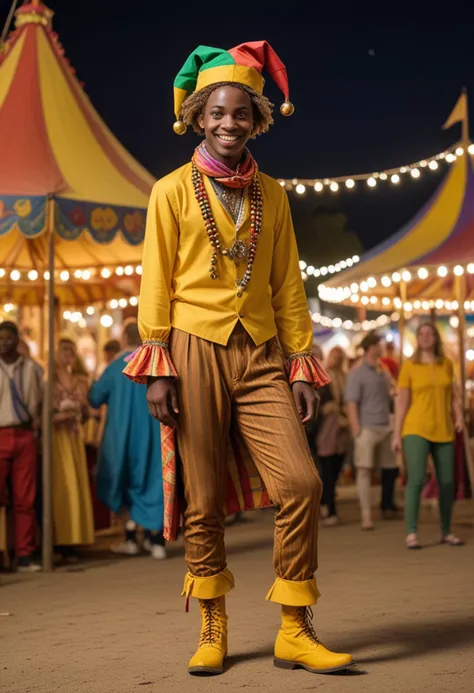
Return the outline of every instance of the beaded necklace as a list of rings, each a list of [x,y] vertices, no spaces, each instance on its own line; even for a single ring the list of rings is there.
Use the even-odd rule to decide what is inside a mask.
[[[196,199],[200,207],[209,241],[212,248],[212,254],[209,272],[212,280],[218,279],[217,262],[218,254],[228,258],[233,261],[247,257],[247,266],[243,276],[236,284],[239,290],[236,296],[241,297],[249,284],[255,259],[258,240],[262,228],[263,200],[257,173],[254,175],[250,184],[250,242],[248,248],[246,243],[236,239],[231,248],[222,247],[216,223],[213,216],[208,196],[205,188],[203,176],[198,170],[193,161],[192,170],[192,181]]]

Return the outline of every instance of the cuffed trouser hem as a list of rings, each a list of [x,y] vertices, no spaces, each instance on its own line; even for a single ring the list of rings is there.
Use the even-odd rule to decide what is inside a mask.
[[[208,577],[198,577],[193,575],[189,572],[186,573],[183,589],[181,596],[185,596],[187,600],[191,597],[205,600],[214,599],[224,595],[234,588],[234,576],[226,567],[221,573]]]
[[[281,605],[298,607],[311,606],[316,604],[320,595],[315,578],[304,581],[293,581],[280,578],[276,579],[266,597],[266,600],[274,602]]]

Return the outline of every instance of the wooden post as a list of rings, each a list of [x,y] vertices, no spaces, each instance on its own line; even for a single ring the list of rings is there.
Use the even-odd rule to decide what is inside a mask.
[[[458,334],[459,364],[459,378],[461,393],[463,411],[466,411],[466,372],[465,349],[466,322],[464,305],[466,294],[466,280],[464,275],[455,277],[455,289],[456,299],[459,305],[458,312]]]
[[[48,296],[48,317],[47,334],[48,356],[43,415],[42,473],[43,491],[43,500],[42,553],[44,571],[49,572],[53,571],[53,537],[52,514],[52,443],[53,427],[52,423],[53,409],[54,362],[55,308],[54,282],[55,262],[55,205],[54,198],[48,198],[46,211],[47,219],[48,247],[48,266],[49,276],[47,298]]]

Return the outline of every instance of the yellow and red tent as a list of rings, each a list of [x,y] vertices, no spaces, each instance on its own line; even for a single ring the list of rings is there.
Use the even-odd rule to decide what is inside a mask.
[[[90,268],[140,262],[147,201],[154,179],[125,149],[112,134],[93,107],[66,58],[58,37],[52,27],[52,12],[38,0],[29,0],[16,13],[16,27],[0,53],[0,268],[11,267],[26,271],[47,266],[47,201],[53,199],[55,210],[54,226],[56,266],[60,268]]]

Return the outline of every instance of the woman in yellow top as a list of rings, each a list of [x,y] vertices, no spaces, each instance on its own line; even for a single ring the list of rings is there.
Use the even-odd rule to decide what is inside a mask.
[[[82,424],[87,414],[87,394],[88,386],[87,373],[77,353],[75,343],[69,337],[62,337],[59,342],[54,378],[53,412],[52,468],[53,524],[55,544],[63,559],[69,562],[76,560],[74,546],[92,544],[94,540],[94,528],[93,513]]]
[[[431,452],[434,462],[439,488],[439,500],[441,531],[441,542],[454,546],[462,545],[461,540],[451,533],[451,520],[454,492],[455,431],[461,431],[463,427],[462,412],[455,387],[452,361],[445,357],[439,332],[432,323],[425,323],[417,329],[417,347],[413,358],[404,363],[399,377],[394,441],[393,446],[396,453],[403,449],[406,458],[407,478],[405,513],[407,531],[406,544],[409,549],[421,549],[417,536],[417,528],[421,493],[425,480],[428,456]]]

